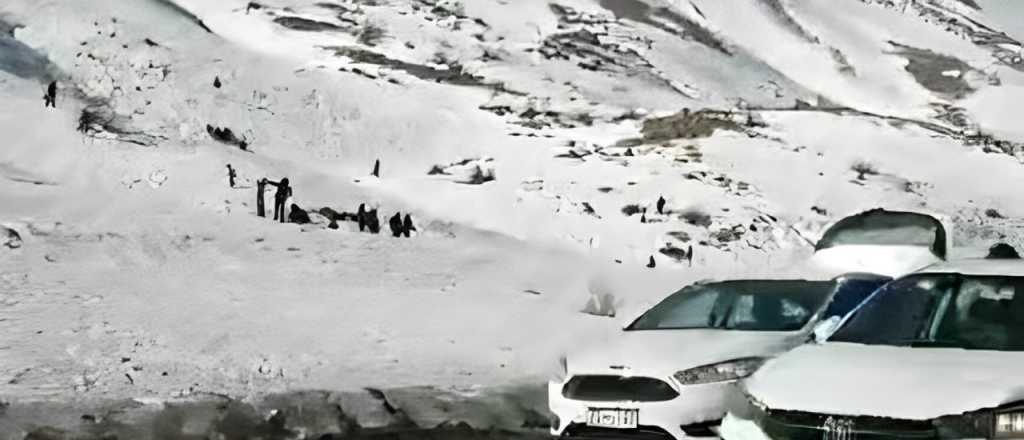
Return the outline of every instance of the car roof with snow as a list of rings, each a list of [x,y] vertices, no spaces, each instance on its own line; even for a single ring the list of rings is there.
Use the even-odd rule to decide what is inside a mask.
[[[1017,276],[1024,277],[1024,260],[1019,259],[970,258],[972,259],[962,259],[933,264],[914,273],[955,273],[967,275],[998,276],[996,275],[1011,276]]]

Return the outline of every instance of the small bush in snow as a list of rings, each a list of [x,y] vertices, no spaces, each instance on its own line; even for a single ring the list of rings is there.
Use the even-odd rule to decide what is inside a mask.
[[[857,173],[857,180],[864,180],[867,175],[878,175],[879,172],[875,166],[869,162],[862,160],[851,165],[851,170]]]
[[[986,217],[994,219],[1003,219],[1005,218],[1000,212],[995,209],[990,208],[985,211],[985,213]]]
[[[467,180],[460,182],[461,183],[476,185],[482,184],[487,182],[494,181],[495,177],[493,169],[488,168],[486,170],[477,165],[474,169],[472,173]]]
[[[360,32],[357,38],[360,43],[369,46],[375,46],[379,44],[387,37],[387,33],[386,29],[379,25],[374,23],[367,23]]]
[[[679,217],[688,223],[692,225],[703,227],[707,227],[711,225],[712,222],[711,215],[696,208],[689,208],[682,212]]]
[[[640,213],[641,209],[638,205],[634,204],[630,204],[625,206],[621,209],[622,213],[627,216],[631,216]]]

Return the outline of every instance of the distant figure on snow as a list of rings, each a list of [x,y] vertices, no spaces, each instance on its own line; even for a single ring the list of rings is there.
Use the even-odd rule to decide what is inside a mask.
[[[400,213],[397,213],[389,219],[389,226],[394,238],[395,237],[401,237],[403,232],[402,223],[402,218]]]
[[[267,180],[266,183],[276,186],[277,190],[275,194],[274,211],[274,221],[286,222],[285,206],[287,199],[293,195],[292,189],[289,185],[289,179],[286,177],[279,182],[275,182]]]
[[[364,231],[367,225],[366,217],[367,213],[365,209],[365,204],[360,204],[357,211],[356,217],[359,227],[360,232]]]
[[[230,164],[227,164],[226,167],[228,171],[229,186],[232,188],[236,187],[235,186],[236,172]]]
[[[366,226],[371,234],[378,234],[380,231],[380,221],[377,209],[373,209],[366,212],[364,217],[365,217]]]
[[[692,267],[693,258],[694,254],[693,255],[694,250],[692,245],[689,245],[686,254],[686,258],[688,262],[689,267]]]
[[[299,224],[307,224],[311,222],[311,220],[307,212],[299,207],[299,206],[294,203],[290,205],[289,222]]]
[[[410,237],[411,231],[415,231],[417,230],[412,222],[411,215],[407,213],[404,218],[403,225],[402,223],[403,234],[406,238]]]
[[[656,267],[656,263],[654,258],[653,255],[649,257],[649,261],[647,265],[645,266],[648,268],[654,268]]]
[[[51,107],[56,108],[55,102],[57,91],[57,81],[54,80],[48,85],[46,93],[44,96],[44,108]]]
[[[216,88],[221,88],[222,84],[219,78],[219,76],[215,76],[215,81],[214,79],[213,86]]]
[[[257,215],[260,217],[265,217],[265,204],[264,199],[265,187],[268,182],[266,178],[262,178],[257,181]]]
[[[656,207],[657,209],[657,213],[660,215],[664,214],[664,208],[667,202],[666,201],[663,196],[659,196],[659,198],[657,201]]]
[[[371,174],[375,177],[379,178],[380,176],[380,161],[378,158],[375,162],[372,173]]]

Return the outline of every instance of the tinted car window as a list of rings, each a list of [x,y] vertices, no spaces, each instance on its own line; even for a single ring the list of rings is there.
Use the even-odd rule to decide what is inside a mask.
[[[710,328],[761,331],[793,331],[801,329],[817,311],[821,309],[831,296],[836,283],[827,281],[778,280],[740,280],[689,286],[671,295],[638,318],[627,330],[644,330]]]
[[[855,278],[849,279],[842,279],[837,286],[837,290],[831,302],[823,315],[824,319],[834,316],[844,317],[858,306],[862,304],[868,297],[887,282],[891,280],[885,276],[859,279]]]
[[[886,285],[852,316],[847,323],[834,334],[830,341],[902,346],[931,346],[1010,351],[1024,351],[1024,277],[988,276],[967,276],[956,274],[923,274],[909,276]]]

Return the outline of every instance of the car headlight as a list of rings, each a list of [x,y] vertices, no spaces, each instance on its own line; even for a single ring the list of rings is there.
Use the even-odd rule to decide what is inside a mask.
[[[1024,439],[1024,408],[1019,407],[1010,410],[998,411],[995,414],[994,437],[1001,439]]]
[[[681,385],[688,385],[703,384],[738,380],[747,377],[752,374],[765,362],[765,358],[750,357],[697,367],[676,372],[673,376]]]
[[[939,438],[982,438],[1016,440],[1024,440],[1024,407],[1016,403],[992,410],[983,410],[961,414],[941,417],[933,421]]]

